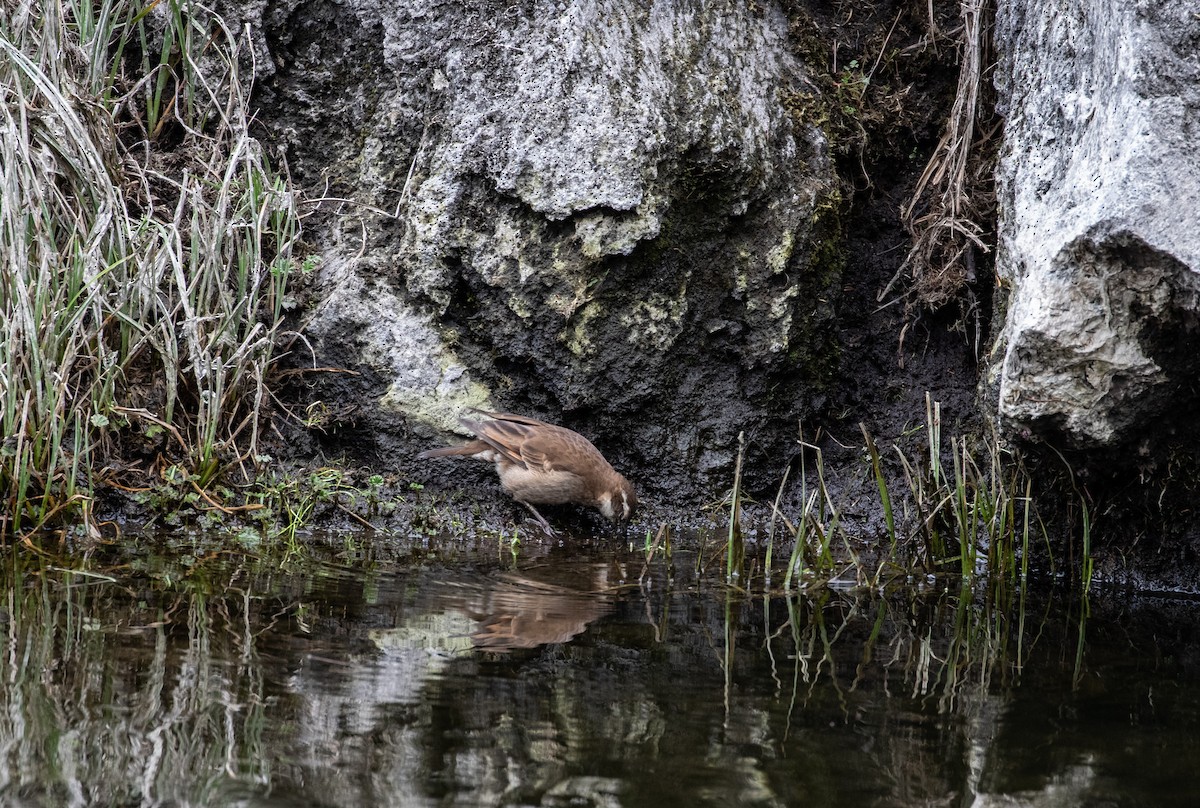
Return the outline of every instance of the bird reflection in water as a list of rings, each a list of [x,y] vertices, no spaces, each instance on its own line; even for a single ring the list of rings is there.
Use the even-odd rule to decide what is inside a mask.
[[[496,652],[505,652],[567,642],[584,632],[589,625],[612,611],[614,587],[611,583],[611,565],[600,564],[579,568],[540,567],[525,571],[498,573],[484,581],[449,583],[456,591],[452,597],[454,607],[471,617],[477,625],[469,637],[475,648]]]

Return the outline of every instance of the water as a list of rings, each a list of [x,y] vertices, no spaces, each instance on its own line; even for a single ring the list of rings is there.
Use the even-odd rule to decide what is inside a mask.
[[[1200,747],[1200,607],[1190,601],[1103,595],[1022,601],[1016,592],[997,598],[940,583],[886,594],[826,590],[801,596],[746,594],[722,585],[715,554],[677,551],[669,562],[597,540],[567,548],[529,543],[514,556],[506,545],[405,546],[344,536],[313,547],[313,559],[260,561],[184,539],[156,554],[95,551],[84,557],[40,558],[27,551],[0,555],[0,805],[390,806],[467,805],[624,806],[1195,805]]]

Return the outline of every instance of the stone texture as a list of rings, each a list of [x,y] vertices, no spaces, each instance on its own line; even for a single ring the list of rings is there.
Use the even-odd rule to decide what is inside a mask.
[[[445,345],[431,318],[410,308],[379,280],[363,276],[364,263],[348,261],[336,251],[328,251],[323,264],[327,293],[309,319],[308,330],[324,338],[324,354],[342,365],[366,365],[387,381],[386,390],[376,403],[386,411],[401,412],[416,422],[446,432],[461,430],[455,416],[468,407],[488,407],[488,391],[475,380],[450,347]]]
[[[1005,2],[997,10],[996,40],[1000,56],[997,78],[1005,124],[1005,143],[998,175],[1000,206],[998,271],[1007,306],[995,353],[1000,415],[1014,425],[1039,431],[1076,447],[1108,447],[1147,430],[1164,414],[1181,415],[1195,404],[1198,371],[1197,312],[1200,305],[1200,238],[1200,165],[1196,145],[1200,132],[1200,16],[1191,0],[1127,3],[1116,0],[1062,0],[1053,3]]]
[[[445,3],[350,0],[342,4],[283,1],[244,14],[256,35],[260,115],[286,147],[293,176],[312,191],[354,200],[334,211],[328,202],[308,226],[328,254],[307,332],[320,359],[365,372],[379,382],[350,393],[381,450],[403,451],[412,426],[428,442],[431,428],[446,429],[464,404],[495,405],[563,420],[635,467],[654,468],[661,487],[677,490],[729,472],[739,430],[773,422],[770,441],[782,443],[837,364],[830,325],[839,273],[840,197],[824,140],[817,129],[796,124],[783,100],[807,86],[802,69],[788,53],[786,17],[770,3],[611,0]]]

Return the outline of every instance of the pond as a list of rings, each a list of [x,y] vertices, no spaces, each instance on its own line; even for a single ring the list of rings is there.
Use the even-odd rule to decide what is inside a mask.
[[[1,555],[0,805],[386,806],[464,805],[625,806],[1195,805],[1200,747],[1200,605],[1185,599],[1093,591],[1090,597],[987,592],[938,579],[882,593],[846,586],[796,594],[758,581],[744,590],[725,585],[712,552],[700,546],[653,555],[602,537],[569,542],[409,541],[346,535],[315,540],[303,557],[258,559],[191,536],[135,553],[110,547],[52,557],[10,548]]]

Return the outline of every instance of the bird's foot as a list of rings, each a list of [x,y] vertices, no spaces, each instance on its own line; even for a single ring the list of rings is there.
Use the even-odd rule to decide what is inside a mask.
[[[525,521],[530,522],[534,522],[547,538],[551,538],[554,539],[559,537],[559,533],[547,523],[543,522],[537,522],[537,520],[530,519]]]
[[[548,537],[552,538],[556,538],[558,534],[538,511],[530,503],[522,503],[531,511],[537,523]]]

